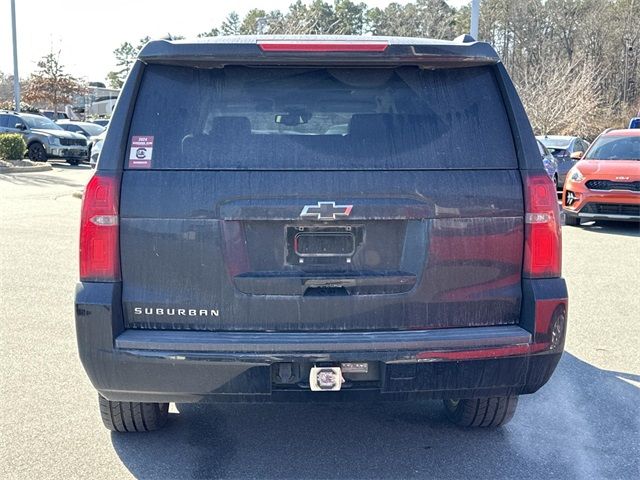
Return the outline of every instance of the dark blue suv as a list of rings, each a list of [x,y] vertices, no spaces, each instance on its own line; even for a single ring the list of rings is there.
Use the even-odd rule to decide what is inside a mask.
[[[102,417],[108,429],[125,432],[154,430],[166,422],[169,402],[396,400],[443,399],[448,416],[459,425],[489,427],[507,423],[514,413],[519,395],[535,392],[549,379],[563,352],[567,313],[567,290],[561,275],[560,223],[555,188],[543,169],[532,130],[511,81],[491,46],[465,37],[452,41],[376,37],[221,37],[196,41],[152,41],[143,48],[119,97],[96,173],[85,189],[80,240],[80,280],[74,301],[80,358],[98,393]]]

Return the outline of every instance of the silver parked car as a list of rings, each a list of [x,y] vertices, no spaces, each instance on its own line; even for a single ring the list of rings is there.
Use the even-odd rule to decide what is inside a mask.
[[[556,184],[558,189],[562,189],[566,176],[569,171],[582,156],[589,146],[588,142],[581,138],[573,136],[564,136],[547,135],[536,137],[551,153],[555,158],[557,162],[557,179]]]
[[[538,139],[537,141],[538,148],[541,156],[542,162],[545,170],[550,179],[557,185],[557,180],[558,176],[557,171],[557,162],[555,158],[545,146]]]
[[[4,111],[0,111],[0,133],[18,133],[22,135],[27,145],[28,158],[33,161],[46,161],[50,158],[56,158],[65,159],[70,165],[76,165],[87,159],[88,155],[87,139],[82,135],[66,131],[47,117],[41,115]]]
[[[93,145],[94,145],[101,134],[105,132],[105,127],[90,122],[86,122],[70,120],[60,120],[55,122],[65,130],[77,133],[87,138],[88,146],[88,155],[90,158]]]
[[[91,168],[96,168],[98,160],[106,135],[106,130],[96,137],[90,154],[90,160],[89,160]]]

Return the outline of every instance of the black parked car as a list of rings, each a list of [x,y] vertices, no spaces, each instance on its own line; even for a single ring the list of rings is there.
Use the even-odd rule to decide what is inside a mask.
[[[490,45],[464,37],[451,42],[383,37],[284,37],[218,37],[202,42],[151,41],[142,50],[121,93],[97,166],[84,195],[80,240],[80,280],[74,301],[80,359],[98,392],[102,418],[108,429],[125,432],[154,430],[166,422],[169,402],[443,399],[448,417],[458,425],[488,427],[503,425],[513,417],[519,395],[533,393],[548,381],[563,352],[568,294],[561,273],[560,221],[555,189],[544,171],[533,132],[508,74]]]
[[[557,160],[557,174],[556,179],[557,189],[562,190],[567,174],[569,171],[588,149],[589,143],[579,137],[569,136],[557,136],[548,135],[536,137],[551,153]]]

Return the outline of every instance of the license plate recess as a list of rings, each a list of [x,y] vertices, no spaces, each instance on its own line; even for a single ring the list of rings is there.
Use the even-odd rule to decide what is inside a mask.
[[[364,235],[363,227],[357,224],[352,226],[286,226],[287,258],[287,263],[292,265],[305,264],[350,263],[353,256],[362,242]]]

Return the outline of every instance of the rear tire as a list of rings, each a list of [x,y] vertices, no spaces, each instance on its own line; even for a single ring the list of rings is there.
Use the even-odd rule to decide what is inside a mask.
[[[580,226],[580,219],[581,218],[568,215],[565,214],[565,225],[570,226]]]
[[[80,161],[79,159],[68,159],[67,162],[68,163],[73,166],[75,166],[79,165]]]
[[[166,424],[168,415],[168,403],[154,403],[126,402],[110,401],[99,394],[99,403],[102,420],[106,428],[115,432],[146,432],[156,430],[162,427]]]
[[[493,428],[502,426],[508,423],[512,418],[515,412],[518,401],[518,396],[510,396],[508,397],[498,397],[471,399],[462,399],[458,400],[448,399],[444,400],[445,411],[449,420],[461,427],[476,427]]]

